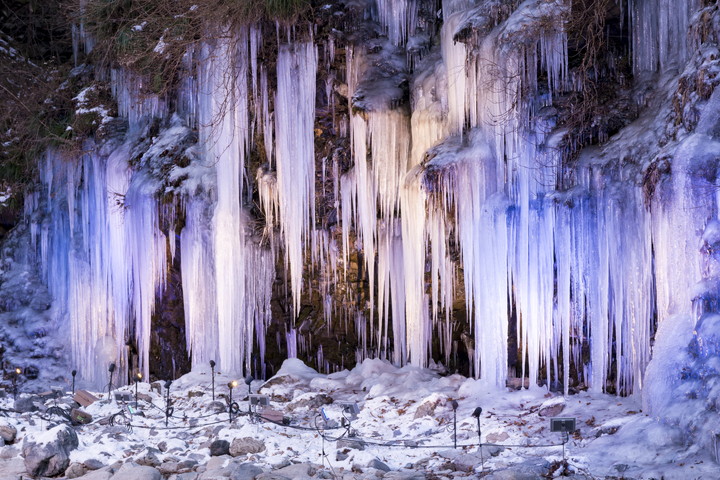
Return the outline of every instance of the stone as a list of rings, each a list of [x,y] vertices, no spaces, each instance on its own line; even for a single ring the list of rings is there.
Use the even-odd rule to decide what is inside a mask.
[[[234,457],[242,455],[257,453],[264,451],[266,447],[262,441],[249,437],[244,437],[242,438],[235,438],[229,448],[230,455]]]
[[[74,430],[67,425],[60,425],[47,431],[26,438],[22,448],[22,454],[27,472],[30,476],[56,476],[62,474],[69,467],[69,453],[78,447],[78,438]]]
[[[274,472],[267,472],[259,475],[255,477],[255,480],[292,480],[288,477],[278,474]],[[296,479],[291,479],[294,480]]]
[[[535,459],[512,465],[512,467],[506,469],[496,470],[491,474],[485,477],[486,480],[536,480],[539,478],[543,478],[548,474],[550,463],[541,459]]]
[[[417,408],[413,419],[418,419],[427,416],[433,416],[436,409],[440,402],[440,399],[436,399],[433,401],[426,401],[420,404]]]
[[[262,469],[258,466],[254,464],[250,463],[242,463],[238,464],[232,464],[230,471],[230,480],[252,480],[256,478],[260,474],[264,473]]]
[[[498,433],[494,432],[489,434],[486,437],[486,442],[491,443],[497,443],[502,442],[508,439],[509,435],[505,432],[502,432]]]
[[[391,470],[390,467],[381,461],[377,459],[372,459],[368,464],[367,466],[374,469],[379,470],[386,472],[388,472]]]
[[[109,480],[113,475],[113,470],[108,467],[98,470],[91,471],[87,473],[83,476],[78,478],[82,480]]]
[[[223,468],[228,461],[232,459],[229,454],[225,454],[219,456],[213,457],[209,459],[206,465],[207,470],[212,470],[219,469]]]
[[[103,468],[105,465],[100,461],[96,459],[89,459],[84,461],[83,465],[89,470],[97,470]]]
[[[425,480],[426,476],[423,472],[409,472],[391,471],[386,473],[383,477],[383,479],[390,480]]]
[[[81,463],[71,463],[65,471],[65,478],[72,479],[80,477],[87,473],[87,468]]]
[[[549,417],[553,417],[557,416],[561,414],[565,407],[565,403],[558,403],[541,408],[538,413],[541,416]]]
[[[491,446],[487,446],[483,447],[483,453],[492,457],[496,457],[497,456],[504,451],[505,451],[505,447],[494,445],[489,445]]]
[[[32,395],[22,394],[15,400],[14,405],[14,409],[19,412],[24,413],[37,411],[38,407],[35,403],[41,403],[41,398],[36,395]]]
[[[470,473],[474,471],[476,465],[481,464],[479,456],[471,454],[461,454],[456,456],[452,460],[452,466],[455,471],[464,472]]]
[[[199,476],[199,474],[195,472],[185,472],[187,473],[182,473],[178,474],[170,478],[174,478],[174,480],[197,480]]]
[[[173,474],[179,473],[179,463],[175,461],[166,461],[161,463],[157,468],[160,473],[165,476]]]
[[[346,448],[358,450],[365,450],[365,442],[357,439],[344,438],[337,441],[336,444],[337,449],[342,449]]]
[[[226,404],[220,401],[213,401],[208,404],[206,408],[206,411],[213,413],[222,413],[227,411],[227,408]]]
[[[330,396],[324,393],[307,393],[301,395],[288,404],[286,408],[290,411],[293,411],[301,409],[317,409],[325,405],[331,404],[335,401]]]
[[[296,464],[290,465],[274,471],[273,473],[284,476],[284,477],[294,479],[301,479],[314,476],[317,472],[317,466],[312,464],[305,463]]]
[[[155,467],[159,466],[161,462],[158,456],[162,451],[152,447],[147,447],[137,455],[136,455],[134,460],[138,465],[142,465],[146,466]]]
[[[15,441],[17,434],[17,430],[14,426],[8,425],[0,425],[0,437],[4,442],[4,444],[11,444]]]
[[[228,455],[230,452],[230,443],[226,440],[214,440],[210,445],[210,455],[215,456]]]
[[[125,463],[111,478],[111,480],[162,480],[162,475],[158,470],[152,467],[130,463]]]

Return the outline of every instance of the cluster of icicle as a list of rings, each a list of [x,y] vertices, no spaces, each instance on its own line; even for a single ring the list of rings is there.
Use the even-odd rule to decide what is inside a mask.
[[[213,181],[201,183],[183,193],[184,227],[178,238],[160,228],[159,213],[171,218],[176,212],[158,203],[155,181],[128,164],[133,136],[151,116],[170,118],[173,114],[158,97],[138,95],[141,80],[121,69],[109,75],[120,112],[131,125],[124,144],[99,146],[89,141],[81,157],[68,160],[48,151],[43,169],[44,198],[32,197],[29,206],[46,210],[34,227],[47,281],[70,326],[74,361],[87,381],[101,382],[108,360],[128,366],[127,342],[138,344],[138,367],[147,375],[150,328],[156,294],[163,288],[168,264],[180,254],[188,347],[194,366],[215,359],[224,371],[262,370],[276,253],[282,253],[292,293],[294,314],[299,313],[307,264],[317,271],[326,324],[338,318],[355,322],[360,342],[356,361],[374,355],[399,363],[429,364],[433,335],[438,335],[446,362],[455,348],[452,303],[463,290],[475,345],[468,344],[475,376],[501,386],[509,375],[508,328],[517,328],[523,377],[563,380],[567,392],[573,365],[579,381],[601,391],[612,374],[618,392],[641,388],[655,319],[661,321],[690,304],[689,286],[699,278],[699,265],[692,255],[678,256],[694,241],[683,212],[686,190],[680,184],[674,200],[646,208],[641,191],[624,173],[587,166],[579,169],[577,186],[559,194],[562,158],[555,144],[553,119],[539,113],[571,88],[564,21],[570,9],[570,0],[525,0],[506,19],[492,14],[506,1],[443,0],[439,55],[407,61],[418,27],[418,1],[378,1],[371,10],[388,35],[386,62],[418,64],[411,76],[411,106],[403,105],[373,72],[375,61],[362,45],[347,46],[347,96],[353,107],[362,92],[362,107],[335,128],[351,138],[353,168],[342,176],[336,160],[325,158],[318,173],[314,149],[315,98],[318,68],[333,69],[334,40],[324,42],[322,59],[309,33],[302,40],[280,39],[274,76],[257,57],[262,33],[253,27],[220,34],[187,53],[188,74],[181,82],[176,120],[199,131],[198,163]],[[635,70],[654,71],[685,61],[687,46],[664,35],[682,36],[694,9],[691,1],[678,13],[672,0],[630,0]],[[361,251],[370,284],[370,316],[332,304],[331,290],[356,249]],[[315,228],[316,178],[330,178],[341,230],[339,246],[331,233]],[[255,182],[265,217],[265,244],[254,237],[243,206]],[[290,356],[313,347],[289,324],[285,346]],[[251,148],[263,148],[268,166],[252,175],[245,163]],[[456,34],[470,24],[483,33],[456,41]],[[261,131],[264,145],[252,145],[255,131]]]

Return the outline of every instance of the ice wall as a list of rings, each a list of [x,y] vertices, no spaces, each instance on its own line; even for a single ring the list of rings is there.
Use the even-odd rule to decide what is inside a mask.
[[[313,318],[296,325],[305,301],[311,302],[328,335],[337,325],[358,335],[357,360],[373,356],[420,365],[439,359],[449,364],[460,336],[465,341],[473,374],[493,385],[504,385],[509,376],[568,390],[580,382],[594,390],[628,393],[642,389],[656,325],[689,311],[702,266],[693,246],[718,202],[711,195],[696,216],[695,184],[678,172],[649,199],[642,175],[663,157],[689,159],[698,152],[693,143],[661,148],[683,138],[663,133],[668,123],[667,98],[652,105],[653,114],[639,119],[606,144],[578,154],[569,174],[562,125],[557,125],[559,102],[583,87],[572,80],[567,27],[570,0],[445,0],[438,12],[433,1],[353,2],[362,24],[348,33],[317,39],[319,29],[276,27],[271,36],[259,26],[232,28],[213,26],[185,53],[178,90],[169,97],[141,94],[147,80],[121,69],[104,72],[128,128],[121,141],[89,142],[86,154],[63,160],[57,152],[48,152],[43,170],[46,216],[35,226],[46,278],[72,328],[74,360],[86,371],[98,364],[95,355],[146,371],[156,294],[162,291],[168,264],[180,254],[187,346],[194,366],[215,360],[224,371],[263,372],[268,325],[282,322],[274,340],[289,355],[311,355],[325,366],[329,358],[306,331]],[[685,37],[698,1],[632,0],[627,3],[634,73],[646,80],[659,71],[666,80],[657,96],[671,95],[671,74],[693,56]],[[282,318],[270,318],[278,258],[291,306]],[[347,288],[352,265],[360,272],[364,296]],[[332,212],[333,220],[316,216],[323,201]],[[138,346],[137,362],[126,352],[127,341]],[[86,378],[101,382],[106,365]],[[173,144],[183,145],[177,163],[172,158]],[[166,225],[183,225],[177,240]],[[161,133],[150,133],[151,119],[157,119]],[[84,347],[97,344],[97,354]]]

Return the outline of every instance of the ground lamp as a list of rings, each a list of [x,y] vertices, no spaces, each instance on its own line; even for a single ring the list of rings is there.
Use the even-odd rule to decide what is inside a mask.
[[[458,403],[456,400],[452,400],[451,405],[453,409],[453,436],[454,448],[457,448],[457,414],[456,412],[458,407]]]
[[[110,400],[110,396],[112,389],[112,387],[113,375],[116,368],[116,364],[111,362],[108,369],[109,373],[108,394],[108,403]]]
[[[138,399],[138,384],[142,379],[142,374],[141,372],[137,372],[134,377],[135,387],[135,408],[139,408]]]
[[[175,409],[172,406],[170,396],[170,386],[172,382],[171,380],[167,380],[164,385],[166,392],[166,408],[165,410],[166,420],[165,422],[167,427],[170,415],[171,417]]]
[[[472,414],[472,416],[476,418],[477,422],[478,431],[479,449],[481,461],[481,466],[484,471],[484,461],[482,449],[481,427],[480,420],[480,416],[482,412],[482,407],[476,407]]]
[[[254,379],[251,375],[247,375],[244,380],[245,382],[248,387],[248,402],[249,400],[248,407],[248,413],[251,413],[250,402],[249,398],[252,392],[251,391],[251,384]]]
[[[73,370],[71,371],[72,381],[72,394],[74,397],[75,389],[75,379],[77,372],[77,370]]]
[[[210,360],[209,362],[211,369],[211,380],[212,398],[213,402],[215,399],[215,379],[214,381],[215,375],[215,366],[216,364],[214,360]]]
[[[568,437],[569,433],[576,430],[576,419],[571,417],[555,417],[550,419],[550,428],[551,432],[558,432],[563,433],[563,440],[562,444],[563,448],[563,462],[565,462],[565,445],[568,441]]]
[[[233,393],[233,389],[237,387],[239,383],[235,380],[232,381],[228,383],[229,393],[229,419],[230,423],[232,423],[233,415],[233,399],[232,395]]]
[[[13,381],[13,394],[15,400],[17,397],[19,376],[20,376],[22,372],[22,368],[21,370],[19,367],[15,369],[12,379]]]

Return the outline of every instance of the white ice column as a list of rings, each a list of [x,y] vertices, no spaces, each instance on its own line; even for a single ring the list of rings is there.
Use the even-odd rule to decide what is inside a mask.
[[[293,309],[295,314],[299,313],[303,282],[304,250],[309,243],[310,235],[315,223],[315,182],[314,127],[317,58],[316,46],[311,42],[280,45],[277,63],[278,86],[275,103],[277,182],[280,224],[285,248],[285,265],[289,267],[293,297]]]

